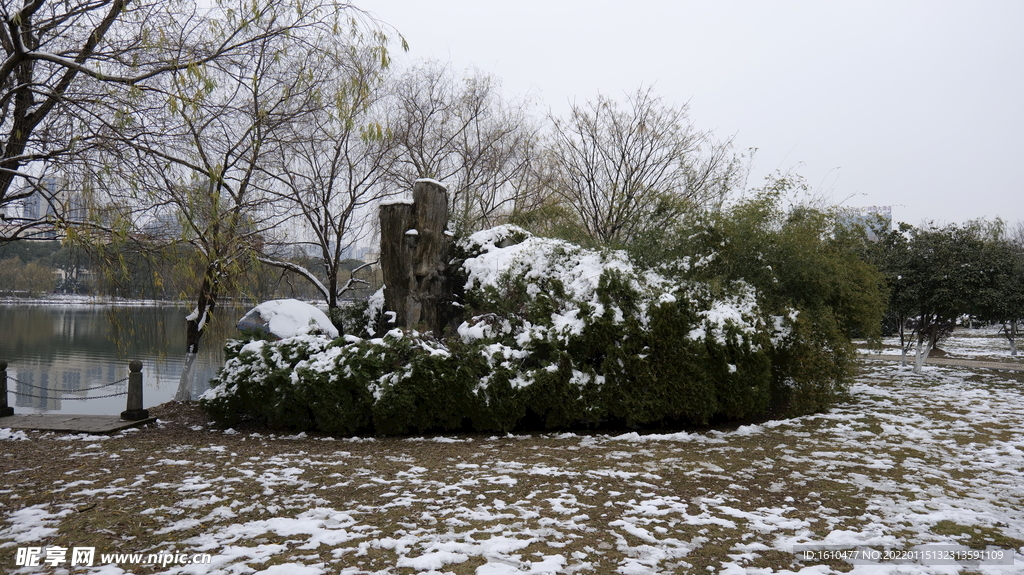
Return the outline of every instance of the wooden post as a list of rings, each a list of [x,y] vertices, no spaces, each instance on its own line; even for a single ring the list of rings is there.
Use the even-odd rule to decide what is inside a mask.
[[[137,360],[132,360],[129,365],[130,372],[129,375],[127,399],[127,408],[120,416],[122,420],[135,421],[148,418],[149,416],[148,410],[143,409],[142,370],[143,365],[141,361]]]
[[[0,417],[10,416],[14,414],[13,407],[8,407],[7,390],[7,368],[8,362],[5,360],[0,360]]]
[[[447,273],[448,258],[451,239],[446,233],[448,221],[448,199],[446,187],[435,181],[422,178],[414,183],[412,202],[398,202],[382,205],[380,212],[381,234],[381,266],[385,288],[385,310],[394,314],[385,314],[378,326],[378,336],[396,327],[429,330],[440,336],[449,323],[452,310],[451,282]]]

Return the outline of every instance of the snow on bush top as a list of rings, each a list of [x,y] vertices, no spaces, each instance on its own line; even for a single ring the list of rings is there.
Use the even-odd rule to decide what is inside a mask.
[[[469,254],[479,254],[467,259],[463,265],[468,277],[465,289],[470,290],[489,286],[497,287],[502,277],[515,277],[525,280],[527,293],[531,298],[537,296],[544,280],[556,279],[560,281],[570,301],[564,302],[561,311],[550,317],[555,332],[581,333],[586,318],[580,316],[579,303],[588,303],[598,316],[605,311],[597,295],[600,279],[606,271],[615,270],[640,297],[640,323],[646,325],[649,306],[676,302],[678,298],[686,298],[697,311],[702,323],[690,332],[690,339],[712,338],[721,345],[726,343],[726,325],[732,325],[744,337],[749,337],[762,328],[756,290],[747,283],[735,282],[731,295],[715,298],[709,294],[706,285],[675,282],[653,271],[638,271],[624,251],[602,251],[586,249],[562,240],[535,237],[518,226],[504,225],[472,234],[462,245]],[[484,325],[466,322],[458,330],[466,342],[484,338]],[[622,311],[615,307],[616,324],[622,321]]]
[[[465,309],[473,314],[457,327],[455,337],[397,329],[367,340],[351,335],[334,341],[308,336],[267,343],[235,344],[237,357],[229,358],[204,402],[224,419],[247,409],[293,424],[294,415],[317,412],[317,426],[352,433],[370,425],[383,434],[462,426],[468,414],[481,429],[514,429],[531,410],[549,427],[600,423],[605,417],[639,424],[673,420],[705,423],[715,416],[742,418],[761,412],[768,406],[772,373],[767,355],[771,345],[788,345],[785,336],[796,313],[772,318],[760,307],[757,289],[741,281],[708,283],[681,273],[664,275],[635,266],[625,252],[587,249],[561,240],[535,237],[515,226],[500,226],[463,239],[458,246],[466,280]],[[371,297],[368,321],[383,310],[383,290]],[[287,396],[305,406],[294,410],[286,400],[265,400]]]
[[[738,291],[734,296],[712,301],[709,309],[699,311],[698,314],[703,320],[701,325],[690,331],[688,338],[696,340],[711,337],[720,345],[726,345],[727,341],[726,326],[731,324],[737,328],[746,336],[753,336],[759,328],[756,292],[753,287],[746,284],[740,284]]]
[[[634,289],[642,288],[637,281],[638,275],[625,252],[617,251],[600,252],[583,248],[562,240],[535,237],[518,226],[504,225],[472,234],[466,243],[467,252],[480,254],[475,257],[467,259],[463,266],[468,273],[467,290],[479,286],[497,286],[499,279],[507,273],[528,280],[528,293],[540,288],[529,281],[555,278],[561,281],[568,296],[577,301],[597,303],[595,295],[600,277],[606,270],[613,269],[620,271],[626,277],[633,279]]]

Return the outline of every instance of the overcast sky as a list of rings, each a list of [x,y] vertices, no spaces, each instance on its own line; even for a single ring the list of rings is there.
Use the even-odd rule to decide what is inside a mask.
[[[863,0],[852,2],[749,0],[654,1],[550,0],[489,1],[484,0],[356,0],[356,4],[402,32],[412,49],[398,61],[434,59],[450,62],[459,71],[472,65],[499,78],[508,97],[532,96],[538,103],[538,112],[564,113],[573,101],[582,103],[600,93],[621,99],[641,86],[653,85],[657,95],[672,103],[689,103],[691,118],[699,129],[713,129],[720,138],[734,136],[737,148],[758,148],[749,185],[755,186],[776,169],[798,171],[821,194],[847,206],[892,205],[894,219],[917,224],[925,220],[959,222],[980,217],[1024,220],[1024,186],[1020,170],[1024,159],[1024,0],[923,1]]]

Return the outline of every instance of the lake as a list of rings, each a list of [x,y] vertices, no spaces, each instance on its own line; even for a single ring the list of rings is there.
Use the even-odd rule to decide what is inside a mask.
[[[88,389],[127,378],[129,360],[138,359],[143,361],[144,407],[149,408],[173,399],[178,387],[185,356],[185,318],[188,308],[170,305],[130,305],[46,302],[38,304],[0,303],[0,359],[8,362],[8,388],[8,404],[19,414],[48,412],[117,415],[126,408],[126,396],[101,397],[127,390],[126,382],[99,389]],[[208,383],[223,362],[223,345],[228,338],[238,334],[235,324],[248,308],[220,308],[217,321],[207,327],[196,362],[198,376],[192,390],[194,399],[208,388]]]

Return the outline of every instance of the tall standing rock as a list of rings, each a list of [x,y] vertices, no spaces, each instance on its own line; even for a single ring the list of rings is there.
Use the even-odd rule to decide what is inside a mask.
[[[423,179],[415,181],[412,201],[395,201],[382,205],[380,211],[381,247],[381,265],[384,284],[384,314],[378,327],[378,334],[397,327],[432,331],[439,336],[453,317],[451,281],[447,270],[451,241],[446,232],[448,220],[448,200],[446,187],[434,180]]]

